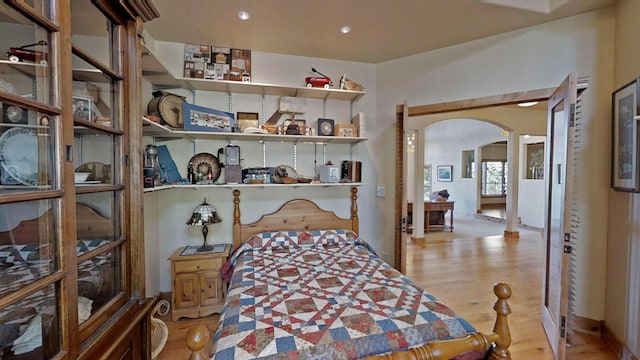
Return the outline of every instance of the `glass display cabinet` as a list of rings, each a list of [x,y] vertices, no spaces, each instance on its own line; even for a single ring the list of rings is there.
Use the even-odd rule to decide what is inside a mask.
[[[141,207],[142,177],[130,173],[138,168],[129,164],[143,161],[137,147],[141,142],[138,75],[140,58],[139,36],[143,21],[153,18],[147,11],[141,16],[139,7],[154,8],[146,1],[71,0],[4,0],[0,7],[0,359],[41,359],[150,358],[148,314],[154,299],[144,299],[143,238],[141,212],[128,210]]]

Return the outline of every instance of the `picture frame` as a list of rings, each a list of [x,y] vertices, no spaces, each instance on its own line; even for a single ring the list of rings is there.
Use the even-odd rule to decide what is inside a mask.
[[[355,125],[349,124],[335,124],[335,136],[344,137],[357,137],[358,131],[357,127]]]
[[[640,87],[639,77],[613,92],[612,97],[612,146],[611,187],[616,191],[636,192],[640,191],[640,185],[638,179],[638,170],[639,166],[638,157],[638,132],[639,128],[638,123]]]
[[[184,131],[191,131],[222,132],[231,132],[235,124],[235,115],[231,113],[204,107],[191,104],[184,102],[183,107]]]
[[[438,166],[437,167],[437,181],[440,182],[452,182],[453,166],[451,165],[440,165]]]
[[[73,116],[74,120],[93,121],[92,112],[92,100],[89,98],[81,97],[77,96],[73,96],[72,105],[73,103]]]

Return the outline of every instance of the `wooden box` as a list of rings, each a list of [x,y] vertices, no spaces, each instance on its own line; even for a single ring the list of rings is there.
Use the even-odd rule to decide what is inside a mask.
[[[358,133],[358,127],[352,124],[335,124],[334,132],[334,136],[345,137],[357,137]]]

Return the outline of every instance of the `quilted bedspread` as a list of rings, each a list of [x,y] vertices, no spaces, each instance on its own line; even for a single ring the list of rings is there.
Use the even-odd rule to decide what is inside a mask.
[[[244,359],[257,358],[280,359],[353,359],[416,347],[436,339],[458,338],[476,330],[466,321],[456,316],[454,312],[375,255],[370,247],[349,230],[325,230],[302,232],[273,232],[254,235],[236,250],[229,261],[234,269],[224,309],[214,341],[214,359]]]

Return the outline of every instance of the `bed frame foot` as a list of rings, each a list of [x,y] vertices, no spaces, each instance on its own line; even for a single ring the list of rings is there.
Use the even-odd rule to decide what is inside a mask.
[[[189,330],[186,337],[187,341],[187,346],[192,353],[188,360],[209,360],[210,357],[208,351],[209,346],[207,346],[210,342],[210,332],[208,328],[203,325],[199,325]]]

